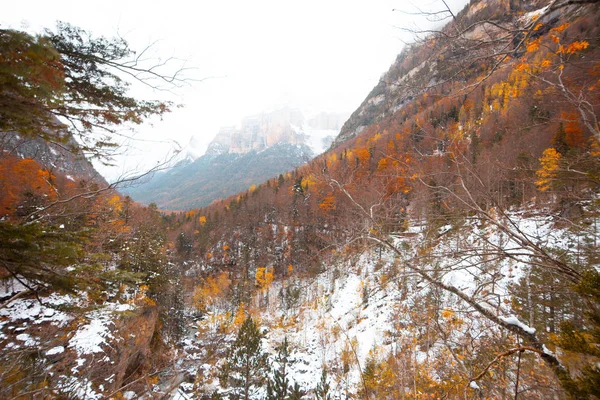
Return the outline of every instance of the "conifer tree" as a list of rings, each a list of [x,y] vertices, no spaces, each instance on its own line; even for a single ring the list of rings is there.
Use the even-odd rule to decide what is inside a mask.
[[[281,345],[277,347],[278,353],[276,357],[276,361],[279,367],[273,373],[273,377],[267,384],[267,400],[299,400],[303,398],[304,392],[297,382],[291,387],[288,377],[287,368],[289,361],[289,345],[286,337]]]
[[[225,386],[233,387],[233,393],[234,398],[240,398],[246,400],[250,398],[251,393],[264,386],[264,380],[267,370],[267,356],[263,351],[261,342],[262,336],[258,327],[250,315],[243,323],[239,331],[236,339],[229,351],[227,360],[222,370],[221,383]]]
[[[589,270],[585,275],[581,282],[575,286],[575,291],[582,296],[588,307],[585,317],[585,323],[579,326],[570,321],[566,321],[561,324],[557,342],[558,346],[563,349],[580,355],[591,360],[600,360],[600,350],[598,346],[600,342],[600,274],[594,270]],[[574,397],[583,399],[592,398],[600,398],[600,365],[596,362],[590,362],[583,365],[579,375],[573,381],[572,385],[569,389],[569,393],[575,393]]]
[[[278,352],[276,359],[279,368],[274,371],[272,380],[269,381],[267,385],[267,400],[286,400],[289,390],[289,381],[287,377],[287,368],[289,353],[287,336],[281,345],[277,348]]]
[[[329,393],[330,389],[330,385],[327,381],[327,368],[323,367],[320,381],[317,385],[315,390],[315,394],[316,400],[331,400],[332,398]]]
[[[301,400],[303,399],[305,394],[303,390],[301,388],[298,383],[295,383],[294,386],[289,388],[289,394],[286,400]]]

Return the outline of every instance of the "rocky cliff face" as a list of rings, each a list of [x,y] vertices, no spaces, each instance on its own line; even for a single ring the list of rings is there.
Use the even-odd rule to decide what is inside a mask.
[[[447,67],[430,60],[429,53],[425,52],[423,46],[416,45],[405,48],[398,56],[388,71],[382,75],[379,82],[368,95],[360,106],[343,125],[338,136],[332,143],[333,148],[356,136],[366,127],[380,122],[408,104],[422,92],[423,88],[434,85],[451,77],[439,72]],[[539,0],[472,0],[469,5],[458,14],[457,18],[462,21],[463,26],[470,26],[473,19],[501,19],[514,10],[531,11],[540,8],[543,2]],[[467,33],[475,36],[481,34],[478,30],[484,29],[493,30],[493,26],[478,26]]]
[[[233,127],[226,127],[221,129],[208,147],[207,154],[212,154],[214,155],[226,153],[243,154],[253,151],[260,151],[280,143],[295,144],[299,144],[303,143],[303,136],[299,129],[302,125],[304,119],[302,113],[298,110],[286,108],[271,112],[247,117],[243,119],[239,128]]]
[[[209,145],[205,154],[197,157],[200,140],[192,137],[187,152],[187,157],[169,170],[155,175],[150,180],[125,190],[134,200],[147,204],[153,202],[163,209],[180,210],[206,206],[216,199],[227,197],[280,174],[290,171],[324,151],[332,142],[347,115],[342,113],[319,113],[307,119],[300,110],[287,107],[244,118],[238,127],[222,127]]]
[[[75,180],[84,180],[89,182],[106,183],[103,177],[97,172],[89,161],[85,157],[78,144],[71,135],[65,140],[61,139],[55,143],[49,142],[40,138],[27,138],[13,132],[0,132],[0,148],[6,154],[16,156],[20,158],[31,158],[53,173],[60,173],[69,176]]]

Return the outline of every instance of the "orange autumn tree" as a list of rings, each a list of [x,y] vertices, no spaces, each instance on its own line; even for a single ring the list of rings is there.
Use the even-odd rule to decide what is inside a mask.
[[[121,124],[140,124],[148,117],[169,112],[169,102],[140,100],[129,95],[126,77],[148,82],[161,82],[170,87],[182,82],[179,71],[173,76],[161,73],[165,65],[142,65],[136,62],[136,55],[122,38],[95,37],[86,31],[65,23],[59,23],[56,29],[37,34],[31,34],[13,29],[0,29],[0,131],[5,139],[0,144],[0,266],[0,275],[9,279],[18,279],[32,294],[55,287],[66,289],[100,284],[101,280],[90,278],[89,272],[96,265],[80,269],[66,266],[93,261],[93,257],[82,257],[84,240],[95,233],[85,227],[94,198],[112,189],[101,182],[89,182],[78,190],[73,187],[57,187],[55,176],[32,159],[17,159],[10,154],[18,154],[12,143],[21,140],[42,144],[55,144],[79,157],[85,154],[107,161],[116,147],[113,138]]]
[[[19,159],[11,156],[0,158],[0,185],[3,189],[0,195],[0,214],[12,218],[19,216],[24,216],[34,211],[36,207],[47,203],[56,200],[57,196],[56,188],[52,184],[54,176],[44,169],[34,160],[29,158]]]

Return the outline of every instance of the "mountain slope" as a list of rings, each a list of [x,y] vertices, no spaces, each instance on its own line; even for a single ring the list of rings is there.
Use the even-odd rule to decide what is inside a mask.
[[[192,309],[199,313],[198,330],[188,347],[196,385],[182,388],[198,397],[215,393],[232,396],[240,386],[221,378],[243,321],[248,316],[264,325],[264,346],[273,361],[285,336],[291,344],[291,379],[313,396],[321,370],[333,398],[506,398],[594,398],[599,374],[597,340],[600,278],[598,253],[600,213],[598,199],[600,164],[597,126],[588,123],[600,113],[596,105],[600,99],[598,83],[600,6],[597,2],[473,0],[438,36],[401,54],[382,82],[353,115],[330,150],[279,179],[272,179],[252,190],[172,218],[172,237],[196,288]],[[253,380],[253,399],[264,395],[265,385]]]
[[[221,129],[209,145],[204,155],[196,158],[199,151],[195,146],[196,138],[191,139],[186,158],[167,171],[158,173],[135,186],[122,190],[135,200],[147,204],[154,202],[162,209],[181,210],[206,206],[216,199],[224,198],[247,189],[268,179],[292,170],[305,163],[328,147],[341,126],[346,115],[337,113],[320,113],[306,120],[301,110],[285,107],[280,109],[244,118],[239,127],[226,127]]]
[[[13,132],[0,132],[0,143],[5,156],[12,155],[21,159],[29,158],[34,160],[54,174],[59,173],[71,176],[72,179],[83,180],[90,182],[106,183],[104,179],[94,168],[92,164],[88,161],[75,140],[71,135],[66,138],[57,138],[57,142],[50,142],[37,137],[31,138],[27,138]]]
[[[162,209],[175,210],[181,210],[202,207],[206,206],[216,199],[224,198],[244,190],[267,179],[290,170],[312,159],[312,151],[306,146],[280,143],[259,152],[255,150],[242,154],[227,153],[221,154],[207,154],[190,163],[182,162],[166,172],[158,173],[147,182],[135,187],[126,189],[125,193],[131,195],[135,200],[146,204],[154,202]]]

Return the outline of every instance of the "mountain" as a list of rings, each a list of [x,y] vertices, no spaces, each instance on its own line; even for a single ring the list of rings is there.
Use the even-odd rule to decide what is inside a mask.
[[[171,169],[156,174],[140,184],[123,190],[135,200],[146,204],[154,202],[162,209],[180,210],[206,206],[216,199],[223,198],[247,189],[251,186],[291,170],[308,161],[328,147],[339,130],[346,115],[338,113],[320,113],[306,119],[300,110],[286,107],[280,109],[244,118],[238,127],[222,127],[209,145],[204,155],[198,157],[198,138],[192,137],[186,151],[186,156]]]
[[[71,180],[83,180],[89,182],[106,183],[103,177],[96,171],[91,163],[86,158],[75,139],[70,135],[64,137],[58,138],[53,142],[36,137],[25,137],[13,132],[8,132],[4,133],[0,133],[0,142],[5,156],[11,155],[21,159],[32,159],[53,174],[62,174],[70,177]]]
[[[598,128],[600,4],[596,1],[473,0],[459,14],[447,14],[451,23],[405,49],[350,118],[329,150],[288,174],[202,208],[171,216],[172,239],[186,275],[194,282],[194,309],[200,317],[184,347],[186,368],[195,377],[193,385],[179,386],[189,397],[241,394],[236,364],[241,342],[248,341],[244,327],[250,317],[263,328],[263,347],[252,355],[259,359],[261,350],[276,368],[269,385],[288,380],[290,385],[298,384],[310,397],[343,399],[462,398],[598,398],[598,344],[600,328],[600,259],[598,254],[600,211],[600,132]],[[267,385],[259,379],[245,379],[258,400]],[[230,381],[221,377],[231,365]],[[265,375],[258,368],[251,376]]]
[[[147,182],[124,191],[135,200],[144,203],[154,202],[162,209],[178,210],[196,208],[208,205],[214,200],[225,197],[247,189],[254,184],[259,183],[270,177],[289,171],[311,159],[313,152],[305,145],[298,144],[280,143],[260,151],[254,150],[241,154],[232,153],[214,154],[207,154],[192,162],[184,160],[168,171],[157,174]]]
[[[253,150],[260,151],[279,143],[302,144],[309,146],[315,156],[325,151],[339,133],[342,126],[348,115],[344,113],[324,112],[306,115],[299,109],[286,106],[275,110],[262,113],[244,118],[238,127],[234,126],[221,128],[206,150],[206,154],[219,154],[228,153],[243,154]],[[187,148],[187,157],[193,159],[197,159],[199,139],[193,136]]]
[[[20,230],[0,220],[3,285],[0,289],[0,398],[11,398],[22,393],[57,398],[207,398],[428,399],[598,399],[600,352],[600,131],[599,126],[600,2],[589,0],[472,0],[459,14],[448,13],[449,24],[405,50],[348,122],[332,148],[298,167],[205,206],[181,212],[164,213],[110,193],[97,197],[67,193],[65,208],[54,209],[48,224],[31,221],[55,195],[65,193],[61,186],[40,191],[52,178],[35,168],[22,179],[3,173],[20,193],[12,218],[24,218]],[[296,112],[282,111],[274,122],[267,112],[219,133],[204,156],[187,158],[162,175],[165,193],[189,185],[196,170],[206,169],[199,187],[176,195],[195,200],[203,189],[220,190],[206,175],[243,176],[264,158],[273,164],[285,153],[305,154],[307,117],[299,127]],[[313,117],[316,131],[333,123],[327,116]],[[22,207],[37,197],[27,213]],[[12,170],[28,172],[26,164]]]

